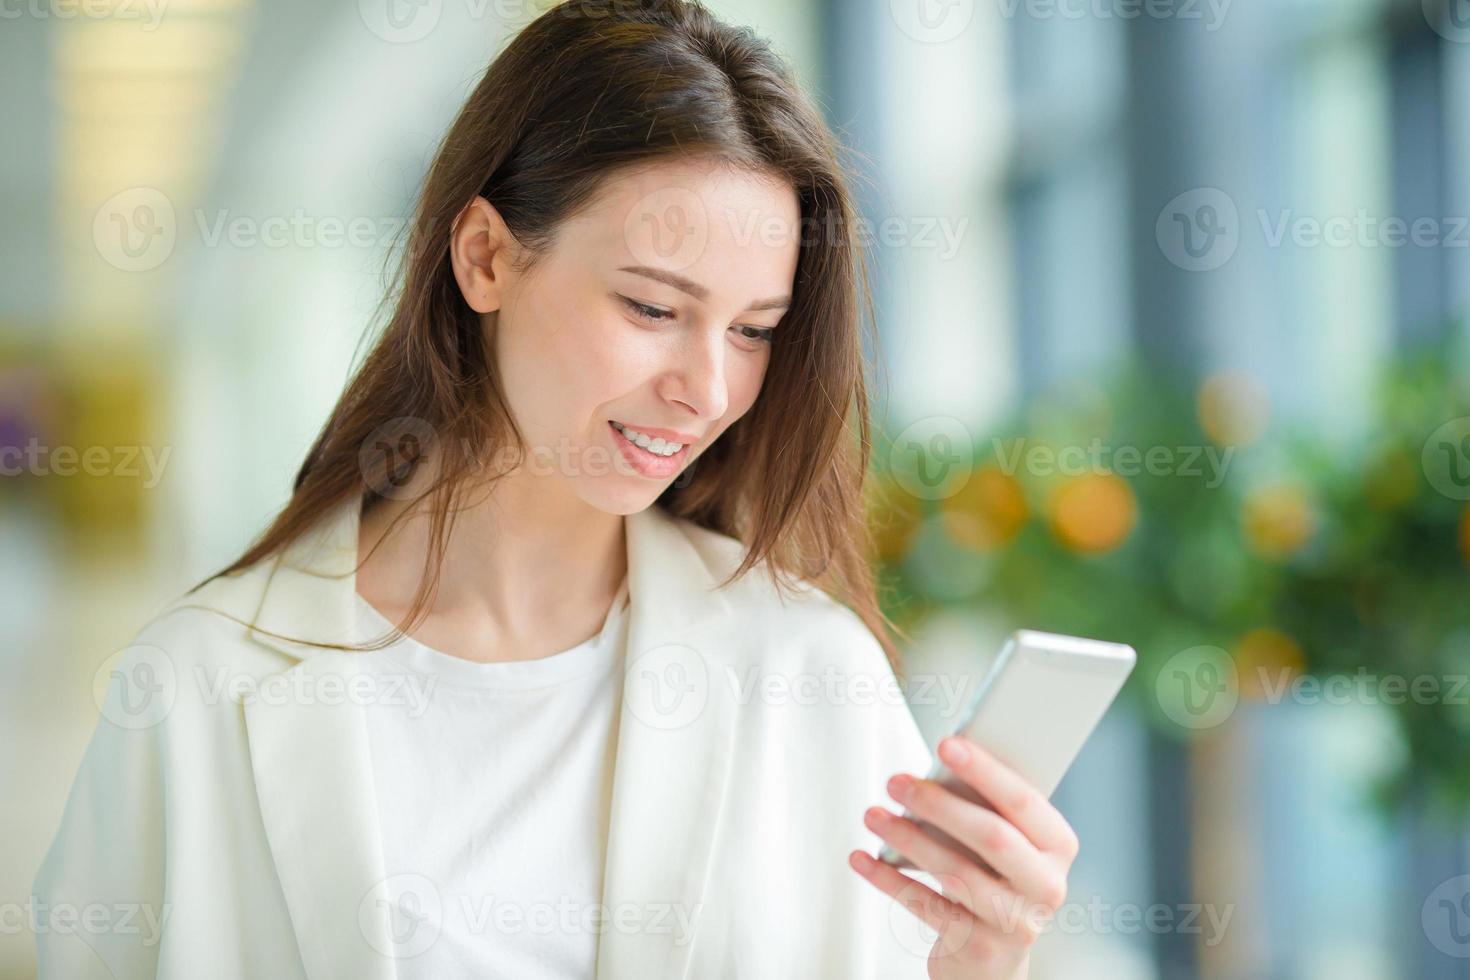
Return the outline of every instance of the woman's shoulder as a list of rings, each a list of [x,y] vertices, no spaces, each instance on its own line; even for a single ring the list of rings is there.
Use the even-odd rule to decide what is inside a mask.
[[[783,648],[807,646],[827,651],[854,651],[864,662],[887,661],[880,644],[858,614],[812,581],[777,570],[767,558],[759,560],[739,578],[725,584],[722,590],[741,622],[743,628],[768,640],[772,634],[780,636]],[[670,515],[701,557],[713,582],[725,582],[743,563],[750,548],[736,537],[683,518]]]
[[[124,655],[134,660],[156,658],[161,652],[176,670],[225,661],[242,666],[242,656],[260,655],[262,668],[276,664],[279,659],[249,640],[250,625],[273,569],[274,562],[268,559],[232,574],[215,576],[187,591],[173,596],[148,618],[136,632]]]
[[[168,602],[139,627],[125,646],[113,651],[96,671],[94,687],[102,717],[112,724],[100,726],[104,738],[126,738],[143,732],[148,745],[163,745],[176,738],[196,739],[202,731],[219,732],[222,738],[209,744],[222,751],[232,743],[227,736],[238,728],[238,703],[291,664],[284,656],[250,639],[248,617],[236,615],[247,608],[242,596],[253,585],[246,572],[226,580],[213,580]]]
[[[728,583],[726,589],[742,589],[741,598],[831,614],[836,610],[851,612],[813,582],[777,569],[768,558],[763,558],[751,566],[741,577]],[[737,537],[703,525],[685,517],[666,515],[678,527],[699,555],[713,580],[724,583],[741,567],[749,552],[749,546]]]

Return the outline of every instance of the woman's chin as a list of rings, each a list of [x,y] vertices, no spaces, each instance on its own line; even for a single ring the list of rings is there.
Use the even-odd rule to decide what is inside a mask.
[[[590,505],[607,513],[625,515],[641,512],[654,504],[667,485],[666,481],[654,482],[638,477],[626,477],[611,474],[591,493],[583,494],[583,499]]]

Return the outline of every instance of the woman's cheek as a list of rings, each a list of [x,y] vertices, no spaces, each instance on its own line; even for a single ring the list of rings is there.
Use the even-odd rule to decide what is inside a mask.
[[[561,365],[565,376],[585,394],[604,389],[618,377],[623,376],[624,365],[635,362],[646,353],[631,335],[633,329],[621,318],[610,318],[606,313],[585,307],[568,305],[557,311],[555,322],[562,324],[561,328],[548,332],[545,355],[550,363]]]
[[[763,384],[764,378],[769,366],[769,351],[763,354],[746,356],[742,368],[731,381],[730,401],[733,414],[743,415],[754,403]]]
[[[662,364],[667,362],[669,353],[656,334],[629,324],[625,321],[618,321],[608,326],[599,343],[588,345],[594,365],[594,380],[606,385],[627,387],[643,377],[656,377]]]

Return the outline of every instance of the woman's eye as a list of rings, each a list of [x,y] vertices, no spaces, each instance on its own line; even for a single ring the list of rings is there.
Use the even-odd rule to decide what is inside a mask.
[[[638,316],[646,320],[657,322],[662,322],[667,319],[671,319],[674,315],[673,311],[647,305],[625,297],[620,297],[627,306]]]
[[[775,333],[775,328],[762,328],[746,325],[736,325],[736,329],[741,331],[741,336],[745,339],[757,341],[761,343],[771,343],[773,337]]]
[[[676,312],[640,302],[620,294],[619,298],[636,317],[647,322],[661,323],[676,319]],[[775,332],[775,328],[763,328],[742,324],[736,324],[732,328],[743,341],[753,342],[758,345],[771,343]]]

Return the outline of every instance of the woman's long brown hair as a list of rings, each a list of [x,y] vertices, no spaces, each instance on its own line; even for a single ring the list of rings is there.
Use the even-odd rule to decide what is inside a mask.
[[[478,316],[464,301],[451,271],[448,248],[455,219],[477,194],[492,203],[533,262],[552,245],[558,225],[592,200],[601,183],[623,168],[694,153],[789,182],[799,196],[802,234],[793,296],[756,403],[661,495],[655,506],[742,541],[748,552],[728,583],[762,561],[779,590],[790,580],[808,580],[851,608],[878,638],[896,672],[902,664],[890,631],[902,635],[878,605],[863,494],[871,444],[862,334],[872,320],[872,300],[852,201],[831,133],[782,58],[750,30],[725,25],[698,3],[684,0],[567,0],[536,18],[495,58],[440,144],[422,189],[394,286],[398,300],[385,329],[351,380],[303,462],[288,504],[244,554],[214,577],[236,573],[282,551],[340,506],[357,497],[366,511],[383,503],[381,474],[366,473],[360,451],[396,420],[413,419],[435,436],[434,479],[427,490],[432,544],[404,631],[423,619],[437,589],[442,555],[463,489],[494,482],[482,459],[523,458],[527,448],[511,418]]]

